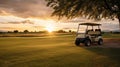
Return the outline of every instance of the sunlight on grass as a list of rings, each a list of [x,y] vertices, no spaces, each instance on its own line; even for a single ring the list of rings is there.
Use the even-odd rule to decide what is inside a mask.
[[[90,48],[92,47],[86,47],[82,46],[80,47],[76,47],[74,44],[74,36],[63,35],[59,34],[59,36],[57,35],[55,35],[55,37],[40,38],[38,37],[35,38],[31,37],[27,38],[23,37],[0,38],[0,67],[119,67],[120,57],[119,59],[120,53],[120,49],[118,48],[102,48],[96,47]],[[54,37],[54,34],[53,35]]]

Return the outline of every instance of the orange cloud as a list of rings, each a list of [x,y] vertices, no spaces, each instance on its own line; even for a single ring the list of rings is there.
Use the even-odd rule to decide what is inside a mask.
[[[50,8],[46,7],[46,3],[45,0],[0,0],[0,7],[1,5],[0,10],[0,15],[10,15],[10,14],[15,16],[26,17],[32,17],[47,18],[52,18],[50,16],[52,12],[52,10]]]

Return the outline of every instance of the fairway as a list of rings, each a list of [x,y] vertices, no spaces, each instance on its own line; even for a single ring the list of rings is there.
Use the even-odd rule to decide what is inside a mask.
[[[0,38],[0,67],[120,67],[120,48],[111,48],[93,47],[88,47],[82,46],[78,47],[74,45],[75,36],[69,35],[65,35],[63,36],[45,37],[6,37]]]

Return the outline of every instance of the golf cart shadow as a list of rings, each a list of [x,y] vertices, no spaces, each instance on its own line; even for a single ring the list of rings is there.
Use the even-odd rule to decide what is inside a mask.
[[[85,46],[84,43],[80,43],[79,46],[80,47],[91,48],[95,48],[93,47],[97,48],[95,47],[106,48],[120,48],[120,38],[115,39],[111,38],[104,38],[103,41],[104,39],[103,45],[98,45],[97,43],[93,43],[88,47]]]
[[[94,45],[91,47],[82,47],[82,48],[91,53],[95,55],[89,55],[92,59],[91,64],[92,62],[95,66],[96,67],[120,67],[119,63],[120,61],[120,57],[119,59],[120,54],[119,50],[120,52],[120,49],[118,48],[107,48],[95,47]],[[95,61],[95,65],[94,63]],[[97,66],[98,64],[99,66]],[[99,65],[99,64],[100,64],[101,65]]]
[[[97,43],[92,43],[89,47],[88,45],[88,49],[90,47],[102,47],[104,45],[98,45]],[[81,43],[80,45],[79,43],[79,47],[86,47],[85,44]]]
[[[79,47],[85,50],[88,56],[88,58],[89,56],[91,60],[92,59],[91,63],[96,66],[92,66],[94,67],[120,67],[119,63],[120,61],[120,57],[119,59],[120,53],[120,39],[104,39],[104,44],[102,45],[93,44],[89,47],[87,47],[83,44],[78,45],[81,46]],[[91,53],[91,55],[88,54]]]

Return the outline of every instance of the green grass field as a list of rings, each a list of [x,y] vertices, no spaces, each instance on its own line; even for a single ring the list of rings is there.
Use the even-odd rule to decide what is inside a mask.
[[[110,48],[92,47],[84,47],[86,46],[79,47],[75,46],[74,43],[75,36],[69,35],[63,35],[65,36],[60,35],[62,36],[46,37],[6,37],[0,38],[0,67],[120,67],[120,48]]]

